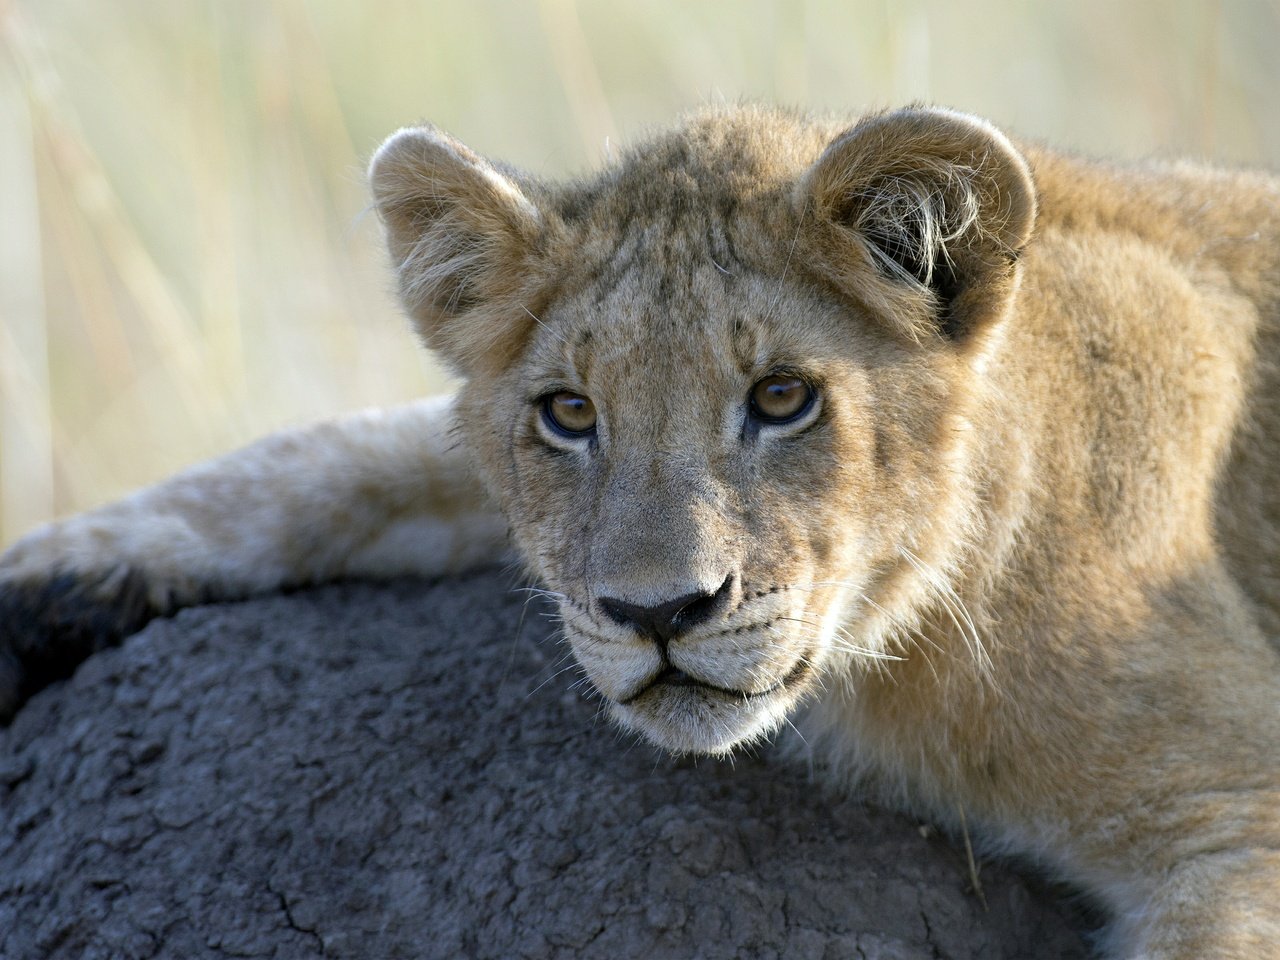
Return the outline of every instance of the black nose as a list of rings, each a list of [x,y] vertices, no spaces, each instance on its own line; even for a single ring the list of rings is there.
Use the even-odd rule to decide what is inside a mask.
[[[718,616],[729,606],[733,577],[729,575],[715,592],[694,592],[651,606],[638,605],[612,597],[600,597],[597,602],[604,613],[617,624],[635,629],[655,639],[663,646],[680,632]]]

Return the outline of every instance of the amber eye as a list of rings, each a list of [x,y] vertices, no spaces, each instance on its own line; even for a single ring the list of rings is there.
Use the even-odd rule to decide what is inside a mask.
[[[768,377],[755,384],[750,393],[751,414],[760,420],[770,423],[785,423],[796,419],[809,409],[814,399],[814,392],[811,386],[803,380],[793,375],[782,374]]]
[[[590,434],[595,428],[597,417],[593,402],[588,397],[565,391],[545,396],[543,400],[543,416],[548,425],[559,434],[572,438],[579,438]]]

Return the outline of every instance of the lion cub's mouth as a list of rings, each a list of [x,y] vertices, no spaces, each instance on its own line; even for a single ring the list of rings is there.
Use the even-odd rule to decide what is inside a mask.
[[[651,683],[663,683],[673,686],[685,686],[698,685],[711,687],[715,686],[698,680],[676,667],[668,666]]]
[[[669,663],[655,675],[643,683],[635,693],[616,702],[621,706],[631,706],[647,694],[663,687],[679,688],[684,687],[698,689],[727,697],[743,702],[768,696],[792,686],[802,680],[810,669],[810,656],[802,654],[788,673],[768,687],[756,692],[724,687],[695,677]]]

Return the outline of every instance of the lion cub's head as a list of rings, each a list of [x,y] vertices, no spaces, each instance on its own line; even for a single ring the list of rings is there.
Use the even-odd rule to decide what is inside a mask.
[[[433,127],[401,130],[378,151],[370,174],[406,305],[425,339],[467,378],[459,402],[460,426],[532,569],[558,597],[566,634],[579,661],[621,722],[671,750],[720,752],[773,728],[800,698],[851,667],[892,653],[888,639],[964,539],[974,492],[967,473],[966,419],[981,399],[981,367],[1016,291],[1017,260],[1035,216],[1027,164],[1004,137],[980,121],[943,111],[917,110],[869,117],[847,131],[757,109],[707,115],[646,143],[591,180],[550,186],[488,161]]]

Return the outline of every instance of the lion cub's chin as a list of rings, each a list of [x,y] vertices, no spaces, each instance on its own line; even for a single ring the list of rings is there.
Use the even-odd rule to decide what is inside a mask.
[[[611,716],[624,727],[641,735],[655,745],[676,754],[726,755],[736,747],[769,736],[782,722],[803,693],[804,678],[797,677],[796,681],[758,695],[747,697],[697,685],[656,684],[641,695],[625,704],[611,702]]]

